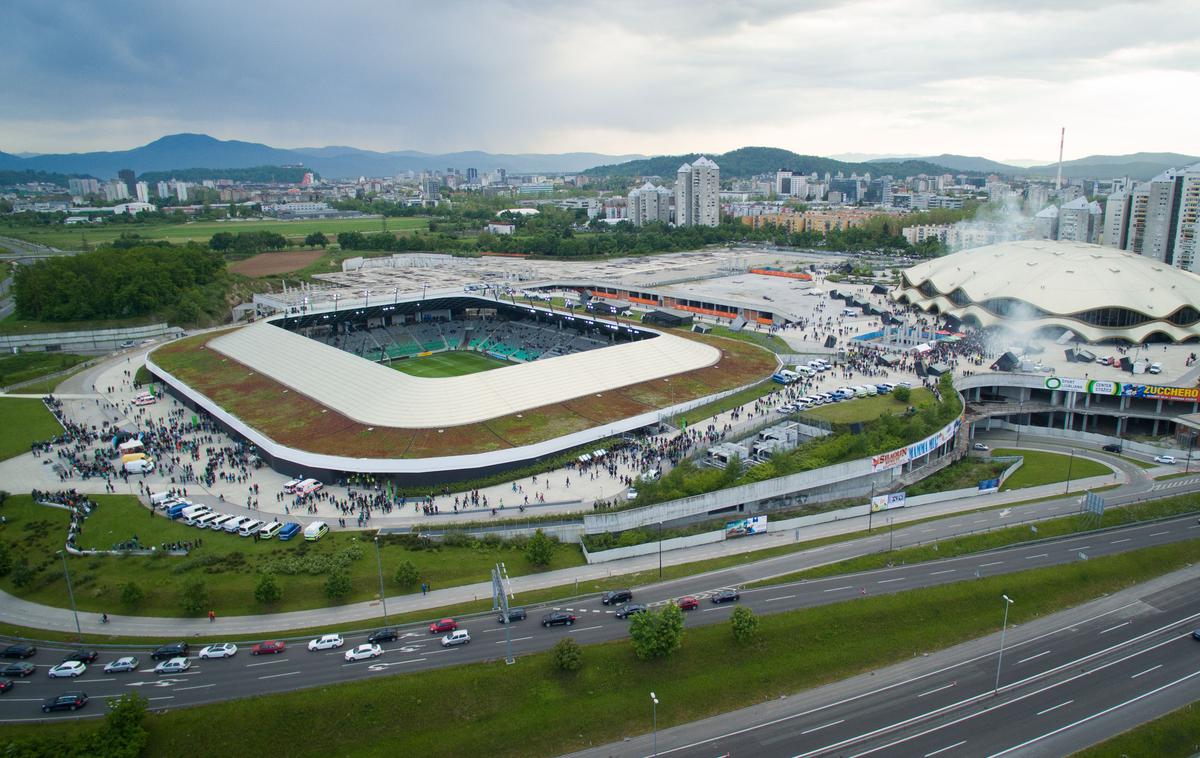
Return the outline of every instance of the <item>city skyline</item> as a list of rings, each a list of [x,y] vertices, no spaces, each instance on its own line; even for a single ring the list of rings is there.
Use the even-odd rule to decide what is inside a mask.
[[[1024,1],[990,9],[951,0],[895,6],[877,2],[822,2],[798,11],[790,4],[766,0],[729,6],[709,3],[551,7],[513,0],[500,4],[463,3],[431,8],[416,4],[348,3],[335,14],[316,4],[172,7],[132,2],[120,13],[86,3],[5,5],[0,14],[11,40],[7,98],[0,104],[0,125],[7,153],[127,149],[169,133],[189,131],[292,147],[350,144],[376,150],[643,153],[717,153],[747,145],[771,145],[818,156],[857,151],[935,155],[941,153],[1055,159],[1059,127],[1067,126],[1066,158],[1145,151],[1200,152],[1192,125],[1200,107],[1178,94],[1200,88],[1200,41],[1161,41],[1162,30],[1193,28],[1200,20],[1200,3],[1094,4],[1085,12]]]

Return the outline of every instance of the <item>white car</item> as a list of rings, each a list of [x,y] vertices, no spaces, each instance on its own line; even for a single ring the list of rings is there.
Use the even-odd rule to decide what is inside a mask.
[[[83,662],[77,661],[65,661],[49,669],[48,674],[50,678],[72,677],[78,677],[86,671],[87,667]]]
[[[986,444],[977,442],[973,444],[973,450],[980,451],[988,451],[989,447]]]
[[[154,669],[154,673],[158,674],[171,673],[180,673],[187,670],[191,667],[191,663],[189,659],[185,657],[176,657],[159,663]]]
[[[200,651],[198,656],[202,659],[211,659],[231,657],[236,654],[238,649],[236,645],[232,643],[218,643],[204,647]]]
[[[349,662],[369,659],[379,657],[383,651],[381,646],[377,644],[364,644],[347,651],[344,655],[345,660]]]
[[[344,643],[344,639],[338,634],[327,634],[310,641],[307,646],[310,651],[338,648],[342,647]]]
[[[126,656],[117,659],[104,666],[104,673],[111,673],[134,672],[138,667],[139,661],[136,657]]]
[[[626,494],[626,499],[631,501],[636,499],[638,496],[638,492],[635,488],[630,488]]]
[[[444,647],[448,647],[470,643],[471,638],[467,630],[463,629],[457,629],[448,635],[442,637],[441,644]]]
[[[1155,463],[1166,464],[1176,464],[1177,462],[1176,458],[1172,455],[1158,455],[1153,458]]]

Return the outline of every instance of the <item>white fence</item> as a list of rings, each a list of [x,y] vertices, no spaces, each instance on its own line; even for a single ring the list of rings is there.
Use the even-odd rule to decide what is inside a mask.
[[[981,423],[986,430],[1004,429],[1034,436],[1084,441],[1096,444],[1108,444],[1117,439],[1113,436],[1072,430],[1066,430],[1039,426],[1019,425],[997,419],[990,419]],[[1119,443],[1126,450],[1153,456],[1166,453],[1175,455],[1180,458],[1186,458],[1188,454],[1187,450],[1164,446],[1158,446],[1126,439],[1120,439]],[[981,422],[976,422],[976,428],[980,428]]]

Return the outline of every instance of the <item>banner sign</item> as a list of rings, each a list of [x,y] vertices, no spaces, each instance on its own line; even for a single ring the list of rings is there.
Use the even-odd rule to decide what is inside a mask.
[[[1200,401],[1200,387],[1178,387],[1120,382],[1104,380],[1094,380],[1071,378],[1063,378],[1052,376],[1045,379],[1044,384],[1047,389],[1080,392],[1092,394],[1159,400]]]
[[[992,479],[983,480],[978,483],[978,494],[989,494],[999,491],[1000,483],[1000,478],[994,478]]]
[[[891,493],[893,494],[873,496],[871,499],[871,512],[878,512],[892,509],[905,507],[906,503],[906,492]]]
[[[872,471],[876,472],[896,468],[912,460],[928,454],[952,440],[959,429],[961,422],[960,418],[950,423],[934,434],[924,439],[906,447],[872,456]]]
[[[768,517],[764,515],[739,520],[735,521],[727,522],[725,532],[726,538],[731,538],[751,535],[755,534],[766,533]]]

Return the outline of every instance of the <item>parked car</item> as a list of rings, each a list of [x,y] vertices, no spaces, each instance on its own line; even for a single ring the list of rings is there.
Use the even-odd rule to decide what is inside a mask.
[[[26,661],[20,661],[7,665],[0,673],[6,677],[24,677],[33,674],[36,670],[36,666]]]
[[[63,661],[77,661],[85,663],[91,663],[95,661],[99,654],[97,650],[80,649],[70,653],[64,657]]]
[[[68,660],[61,663],[51,668],[48,672],[49,678],[72,678],[77,677],[86,672],[87,665],[79,661]]]
[[[972,449],[976,451],[988,451],[989,447],[983,443],[976,442],[972,445]]]
[[[339,648],[344,645],[344,639],[338,634],[327,634],[316,639],[310,640],[307,646],[309,651],[313,651]]]
[[[520,621],[527,619],[527,613],[525,608],[522,607],[508,608],[508,622]],[[502,624],[505,623],[505,617],[503,613],[499,613],[498,616],[498,622]]]
[[[737,602],[740,598],[740,594],[737,590],[731,589],[723,589],[711,596],[711,602],[715,604],[719,604],[727,602]]]
[[[162,674],[181,673],[187,670],[191,667],[191,661],[185,657],[176,657],[158,663],[152,671],[156,674]]]
[[[602,594],[601,601],[603,605],[609,605],[627,602],[633,599],[633,594],[631,590],[627,589],[620,589],[607,591]]]
[[[394,628],[385,628],[374,631],[367,639],[371,643],[375,643],[398,640],[398,631]]]
[[[57,710],[67,710],[74,711],[84,706],[88,701],[88,696],[82,692],[70,692],[55,696],[50,697],[43,701],[41,708],[44,713],[46,713]]]
[[[432,634],[436,634],[450,632],[456,630],[458,626],[457,622],[453,619],[449,618],[445,618],[430,624],[429,631]]]
[[[638,603],[628,603],[617,609],[614,616],[619,619],[624,619],[636,614],[645,612],[649,609],[645,605]]]
[[[286,649],[286,645],[285,641],[270,640],[252,645],[251,655],[270,654],[276,654],[283,653]]]
[[[0,657],[7,658],[20,658],[22,659],[31,657],[36,654],[37,650],[36,646],[29,644],[14,644],[5,648],[0,653]]]
[[[638,496],[638,492],[636,488],[629,488],[626,493],[626,499],[630,501],[636,500]]]
[[[155,660],[164,660],[177,657],[186,656],[191,648],[187,642],[177,642],[161,646],[151,653],[151,658]]]
[[[204,647],[200,652],[198,656],[202,659],[226,658],[235,655],[238,649],[235,643],[218,643]]]
[[[467,630],[463,629],[458,629],[441,638],[441,646],[446,647],[461,645],[469,643],[471,638]]]
[[[1106,452],[1117,453],[1121,453],[1123,448],[1121,444],[1117,443],[1109,443],[1102,446],[1102,450]]]
[[[697,608],[699,604],[697,599],[693,596],[684,596],[678,599],[676,603],[681,610],[692,610]]]
[[[135,671],[139,665],[139,661],[136,657],[126,656],[117,659],[104,666],[103,673],[122,673]]]
[[[344,659],[348,662],[364,660],[379,657],[383,652],[382,646],[375,644],[363,644],[349,650],[344,655]]]
[[[1158,455],[1153,458],[1155,463],[1164,464],[1176,464],[1177,462],[1176,458],[1172,455]]]
[[[556,611],[544,615],[541,622],[544,628],[557,625],[563,625],[570,626],[577,620],[576,616],[568,612],[562,611]]]

